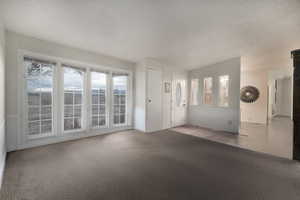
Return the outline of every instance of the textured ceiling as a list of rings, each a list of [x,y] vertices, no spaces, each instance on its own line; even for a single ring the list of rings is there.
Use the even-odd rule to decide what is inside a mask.
[[[0,11],[7,29],[42,39],[56,42],[133,61],[137,61],[147,58],[152,58],[189,69],[198,66],[202,66],[238,56],[252,56],[268,51],[284,51],[288,54],[291,49],[300,47],[300,0],[210,0],[84,0],[0,0]]]

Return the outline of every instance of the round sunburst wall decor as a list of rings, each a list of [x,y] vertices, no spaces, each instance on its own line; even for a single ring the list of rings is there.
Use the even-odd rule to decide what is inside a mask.
[[[256,87],[252,86],[246,86],[241,89],[240,98],[242,102],[248,103],[252,103],[256,101],[259,97],[259,91]]]

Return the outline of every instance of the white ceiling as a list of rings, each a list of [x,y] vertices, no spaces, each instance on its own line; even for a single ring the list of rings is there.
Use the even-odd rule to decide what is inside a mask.
[[[250,56],[260,54],[261,52],[283,50],[288,54],[291,49],[300,47],[300,0],[184,0],[21,0],[0,0],[0,11],[7,29],[42,39],[56,42],[133,61],[138,61],[144,58],[152,58],[189,69],[198,66],[202,66],[238,56]]]

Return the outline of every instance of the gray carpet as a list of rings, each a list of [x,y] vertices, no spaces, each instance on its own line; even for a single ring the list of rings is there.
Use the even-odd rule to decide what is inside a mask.
[[[300,200],[300,163],[240,149],[233,147],[170,131],[164,131],[148,134],[140,133],[136,131],[128,131],[119,133],[111,134],[36,148],[10,153],[8,155],[3,187],[0,194],[1,199],[18,200],[160,200],[201,200],[284,200]]]

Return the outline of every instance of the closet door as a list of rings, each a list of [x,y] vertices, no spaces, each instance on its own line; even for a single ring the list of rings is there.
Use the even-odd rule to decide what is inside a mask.
[[[149,132],[157,131],[162,129],[162,75],[161,71],[152,69],[148,69],[147,72],[147,100],[146,121],[146,131]]]

